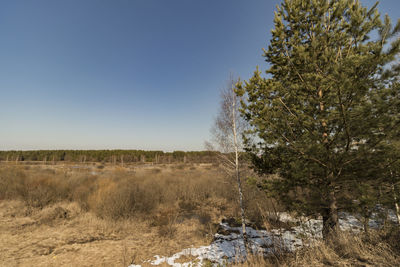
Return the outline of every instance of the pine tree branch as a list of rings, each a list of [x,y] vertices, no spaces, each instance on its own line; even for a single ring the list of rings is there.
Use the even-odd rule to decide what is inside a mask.
[[[345,113],[343,107],[344,106],[341,99],[341,91],[339,86],[338,90],[338,94],[339,104],[341,114],[343,121],[343,123],[347,140],[346,147],[346,151],[347,153],[350,147],[350,144],[351,140],[349,131],[348,127]]]
[[[296,119],[304,130],[305,130],[310,134],[315,137],[315,134],[309,129],[302,124],[301,121],[296,114],[294,114],[291,110],[283,101],[281,97],[278,98],[278,99],[289,113],[296,118]],[[290,126],[289,122],[288,125],[290,128],[292,133],[294,134],[293,130],[292,129]]]
[[[319,160],[315,158],[311,157],[307,157],[305,153],[299,149],[295,147],[295,146],[292,141],[290,141],[287,137],[282,134],[281,133],[281,137],[282,137],[290,144],[289,148],[290,148],[294,151],[303,156],[304,159],[310,160],[315,162],[326,168],[328,168],[328,166],[326,164]]]

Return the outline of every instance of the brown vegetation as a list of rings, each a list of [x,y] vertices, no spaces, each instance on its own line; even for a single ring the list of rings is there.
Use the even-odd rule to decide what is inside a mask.
[[[187,247],[205,245],[209,244],[222,218],[240,218],[234,181],[228,177],[215,166],[209,165],[168,165],[153,167],[138,166],[120,167],[105,165],[100,169],[96,165],[91,168],[78,168],[60,165],[48,166],[12,166],[5,164],[0,167],[0,266],[127,266],[133,262],[137,263],[151,258],[155,255],[171,255]],[[344,234],[328,242],[318,244],[314,247],[302,249],[293,254],[283,252],[267,259],[254,257],[241,266],[395,266],[400,261],[399,230],[395,228],[388,228],[379,232],[371,231],[369,236]],[[269,228],[280,223],[274,220],[275,203],[260,192],[245,183],[245,196],[249,220],[259,225]]]
[[[154,254],[169,255],[187,247],[208,244],[216,230],[216,224],[224,217],[239,217],[234,181],[228,177],[215,166],[187,164],[156,166],[141,166],[119,167],[106,165],[93,166],[89,169],[85,165],[23,166],[14,166],[5,163],[0,168],[0,224],[2,229],[0,239],[0,265],[6,266],[23,265],[37,266],[66,265],[95,266],[99,265],[116,266],[127,266],[135,257],[135,262],[151,258]],[[251,191],[249,186],[247,194],[255,196],[248,205],[257,206],[255,202],[265,198],[263,192]],[[252,220],[259,221],[259,213],[254,213]],[[264,200],[260,207],[266,208],[269,204]]]
[[[326,242],[320,241],[313,247],[306,247],[294,253],[288,254],[277,254],[268,258],[264,258],[255,256],[245,263],[234,266],[247,267],[276,266],[294,266],[298,267],[303,266],[394,266],[398,266],[400,259],[400,250],[398,245],[398,241],[400,237],[400,231],[396,228],[390,228],[379,231],[374,231],[373,235],[367,236],[363,234],[357,234],[343,232]]]
[[[167,210],[179,217],[187,217],[203,215],[208,212],[218,217],[237,217],[237,209],[236,190],[233,179],[229,178],[215,166],[210,165],[204,166],[185,165],[179,164],[166,167],[130,168],[115,167],[100,169],[96,168],[80,169],[74,170],[70,167],[64,168],[42,168],[38,166],[3,166],[0,170],[0,199],[20,199],[28,206],[34,208],[42,208],[61,201],[77,202],[84,211],[91,211],[101,218],[119,220],[117,219],[137,218],[148,219]],[[246,193],[249,197],[248,206],[257,208],[250,212],[252,221],[261,221],[259,209],[268,207],[270,203],[261,192],[248,186]]]

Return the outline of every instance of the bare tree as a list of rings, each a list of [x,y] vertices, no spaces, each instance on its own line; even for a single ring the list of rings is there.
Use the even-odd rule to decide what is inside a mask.
[[[211,129],[212,141],[210,142],[206,142],[206,148],[210,150],[216,150],[220,152],[219,154],[221,165],[228,174],[235,177],[237,182],[239,203],[241,212],[242,230],[243,237],[246,253],[249,253],[249,247],[246,229],[246,220],[244,203],[243,198],[243,192],[241,180],[241,174],[240,153],[243,149],[243,144],[242,135],[246,128],[246,121],[241,116],[239,111],[240,103],[240,98],[235,94],[236,83],[240,80],[236,79],[231,75],[226,87],[222,89],[220,95],[221,99],[219,112]]]

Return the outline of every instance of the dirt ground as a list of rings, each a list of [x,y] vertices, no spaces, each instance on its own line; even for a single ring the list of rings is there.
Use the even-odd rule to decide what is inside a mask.
[[[186,220],[180,225],[174,238],[160,238],[155,229],[144,222],[130,220],[115,222],[100,219],[91,213],[83,212],[76,203],[59,203],[41,210],[34,210],[27,208],[21,201],[10,201],[0,200],[0,266],[127,266],[133,262],[138,263],[157,254],[162,255],[172,254],[186,247],[204,245],[206,240],[196,237],[196,226],[194,221]]]

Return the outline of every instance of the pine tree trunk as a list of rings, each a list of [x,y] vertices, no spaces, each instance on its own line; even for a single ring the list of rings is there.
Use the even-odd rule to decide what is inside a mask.
[[[323,227],[322,232],[324,240],[329,239],[338,229],[338,219],[337,202],[334,189],[331,185],[333,177],[333,173],[328,173],[330,174],[326,177],[330,185],[328,199],[328,206],[325,210],[323,217]],[[328,142],[327,123],[325,119],[321,119],[321,124],[323,128],[322,141],[325,144],[327,152],[329,153]],[[319,107],[322,115],[324,111],[323,91],[321,87],[318,92],[318,95],[320,99]]]
[[[364,219],[363,221],[363,225],[364,231],[367,236],[369,236],[369,224],[370,218],[372,214],[372,211],[367,207],[369,206],[364,206],[363,209],[364,209],[363,214]]]
[[[367,217],[365,217],[363,222],[363,226],[365,234],[368,236],[369,234],[369,218]]]
[[[329,194],[328,203],[328,207],[324,209],[324,211],[322,215],[323,219],[323,227],[322,232],[324,240],[327,240],[339,230],[339,223],[337,206],[337,202],[336,198],[335,193],[332,189]]]

